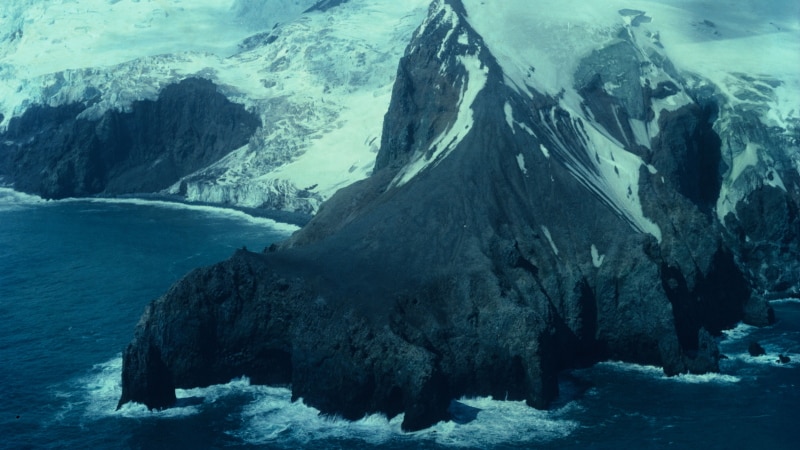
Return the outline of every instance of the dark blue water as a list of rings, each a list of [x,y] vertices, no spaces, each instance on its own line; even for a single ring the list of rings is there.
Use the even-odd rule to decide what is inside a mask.
[[[520,403],[486,399],[463,399],[452,406],[463,421],[442,423],[420,433],[402,434],[399,417],[389,421],[377,414],[354,423],[320,416],[301,402],[291,403],[289,390],[251,385],[243,378],[221,386],[178,392],[179,397],[204,396],[204,403],[155,413],[133,404],[115,412],[120,390],[121,351],[130,339],[142,309],[188,271],[229,257],[238,246],[258,250],[286,236],[291,229],[230,211],[141,202],[45,202],[0,189],[0,448],[374,448],[721,448],[795,448],[800,407],[800,303],[785,301],[774,304],[780,322],[763,330],[740,325],[722,344],[725,359],[722,374],[665,378],[659,369],[619,363],[606,363],[565,375],[561,385],[565,398],[550,411],[536,411]],[[746,353],[749,341],[758,339],[772,356],[753,358]],[[777,352],[792,357],[790,364],[777,363]]]

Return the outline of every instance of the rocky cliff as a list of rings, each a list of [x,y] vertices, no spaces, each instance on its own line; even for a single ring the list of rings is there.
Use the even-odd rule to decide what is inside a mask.
[[[246,144],[261,123],[257,116],[218,93],[215,85],[207,80],[190,78],[164,88],[156,101],[134,101],[129,111],[108,110],[97,120],[84,118],[81,113],[91,106],[91,102],[68,104],[54,107],[43,105],[31,106],[23,115],[10,119],[7,131],[0,136],[0,175],[17,190],[50,198],[131,193],[151,193],[165,189],[185,176],[207,166]]]
[[[659,53],[644,51],[635,28],[644,20],[625,20],[610,43],[587,55],[575,69],[574,86],[554,93],[520,81],[483,33],[475,14],[479,2],[435,1],[400,62],[373,175],[334,194],[309,224],[285,242],[261,254],[239,251],[230,260],[192,272],[147,308],[124,355],[122,404],[131,401],[162,408],[175,403],[174,389],[219,383],[244,374],[254,382],[292,385],[293,396],[327,413],[355,419],[369,412],[404,413],[403,428],[414,431],[446,418],[450,400],[467,394],[526,400],[533,407],[544,408],[558,396],[557,372],[607,359],[661,365],[667,373],[718,371],[717,335],[742,320],[758,325],[770,322],[770,309],[762,296],[750,294],[753,278],[741,262],[747,249],[738,248],[713,210],[725,173],[722,139],[712,126],[721,106],[691,91]],[[757,231],[765,236],[778,231],[751,224],[739,239]],[[787,198],[765,192],[757,200],[763,204]],[[755,216],[744,211],[737,214],[741,224]],[[794,219],[789,205],[784,210],[790,227]],[[603,64],[613,59],[613,72]]]

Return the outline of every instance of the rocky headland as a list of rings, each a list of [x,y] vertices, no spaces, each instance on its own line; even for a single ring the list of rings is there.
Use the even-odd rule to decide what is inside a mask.
[[[784,278],[754,268],[750,254],[765,251],[759,242],[783,242],[779,255],[797,255],[797,174],[780,174],[792,190],[759,189],[723,224],[714,212],[725,170],[724,142],[713,126],[722,105],[689,89],[666,61],[643,57],[632,39],[623,37],[584,59],[575,77],[583,111],[568,110],[560,97],[510,87],[499,62],[470,23],[460,0],[436,2],[401,59],[373,175],[340,191],[325,203],[309,224],[286,241],[259,254],[242,250],[225,262],[193,271],[147,308],[124,355],[121,405],[133,400],[160,409],[175,404],[175,389],[212,385],[246,374],[255,383],[290,385],[294,396],[325,413],[356,420],[368,413],[404,414],[403,429],[417,430],[447,418],[450,400],[469,394],[526,400],[532,407],[545,408],[558,396],[558,371],[610,359],[662,366],[667,374],[719,371],[716,336],[739,321],[766,326],[773,318],[766,299],[752,289]],[[628,119],[657,123],[658,131],[649,142],[642,142]],[[615,73],[628,73],[626,81],[608,89],[608,60],[614,60]],[[756,219],[771,204],[768,214],[783,214],[774,225]],[[678,107],[658,108],[658,101],[674,96]],[[656,72],[662,81],[639,83]],[[733,235],[725,226],[742,228]]]

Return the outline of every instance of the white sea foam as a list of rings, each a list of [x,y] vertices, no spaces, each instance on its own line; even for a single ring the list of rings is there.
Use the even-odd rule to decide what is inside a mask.
[[[0,187],[0,212],[15,210],[30,206],[40,205],[49,202],[39,196],[22,193],[9,188]]]
[[[685,383],[697,384],[714,382],[715,383],[737,383],[742,380],[740,377],[732,375],[719,373],[708,373],[704,374],[683,374],[668,378],[675,381]]]
[[[538,410],[530,407],[523,401],[502,401],[486,397],[481,398],[461,399],[458,403],[477,410],[475,419],[464,423],[444,422],[415,434],[420,437],[446,446],[476,448],[491,448],[503,443],[530,444],[545,442],[569,436],[580,426],[578,422],[567,418],[577,406],[573,402],[559,409],[548,411]]]
[[[621,371],[638,373],[644,375],[655,377],[657,378],[664,377],[664,373],[662,368],[657,366],[631,363],[619,361],[606,361],[597,364],[598,367]]]
[[[99,419],[107,417],[142,418],[174,418],[190,416],[199,412],[199,405],[171,408],[160,411],[150,411],[145,405],[134,403],[128,403],[117,410],[116,406],[122,392],[121,381],[122,357],[118,356],[108,361],[95,365],[88,375],[78,380],[79,386],[83,389],[82,398],[78,399],[73,403],[69,404],[69,408],[84,404],[86,417],[90,419]]]
[[[206,214],[225,217],[244,221],[255,225],[266,226],[276,231],[288,234],[298,230],[299,226],[281,222],[268,218],[254,216],[240,210],[215,206],[136,198],[70,198],[59,200],[47,200],[37,196],[19,192],[9,188],[0,187],[0,212],[4,211],[17,210],[23,207],[72,202],[80,202],[114,204],[124,204],[182,210],[196,211]]]
[[[508,442],[527,443],[545,442],[568,436],[580,425],[568,417],[577,406],[574,402],[553,411],[542,411],[529,407],[522,401],[499,401],[488,397],[463,399],[453,403],[453,412],[462,420],[441,422],[427,429],[412,433],[402,431],[403,414],[398,415],[390,420],[380,414],[369,415],[360,420],[350,421],[337,417],[321,415],[318,410],[299,401],[292,402],[290,388],[251,385],[247,378],[239,378],[225,384],[193,389],[176,389],[176,396],[192,405],[151,412],[144,405],[129,403],[116,411],[116,405],[122,391],[121,382],[122,357],[118,356],[106,362],[95,365],[88,375],[79,379],[78,383],[82,390],[81,394],[63,393],[73,401],[67,401],[60,415],[70,414],[77,408],[82,408],[89,421],[112,417],[124,419],[178,419],[196,415],[223,398],[245,394],[251,401],[242,405],[240,414],[241,428],[226,431],[230,435],[252,445],[280,444],[302,447],[316,441],[345,440],[362,442],[370,445],[403,442],[416,446],[432,443],[453,447],[485,448]]]
[[[754,331],[759,328],[754,326],[741,323],[739,323],[735,328],[727,330],[723,330],[722,332],[726,340],[730,340],[734,341],[743,339],[750,335]]]
[[[454,447],[484,448],[510,442],[524,443],[543,442],[567,436],[578,427],[578,423],[564,418],[570,406],[554,411],[539,411],[528,406],[523,402],[499,401],[488,398],[463,399],[454,403],[455,407],[473,411],[474,419],[460,423],[452,421],[441,422],[422,431],[406,433],[401,430],[402,414],[390,420],[379,414],[369,415],[358,421],[351,421],[320,415],[318,411],[299,402],[290,402],[291,393],[286,389],[264,388],[259,392],[260,397],[246,407],[241,415],[245,426],[232,434],[251,444],[260,445],[281,442],[303,446],[317,440],[356,440],[372,445],[378,445],[390,442],[406,442],[410,445],[418,445],[425,442]]]
[[[661,367],[649,365],[645,365],[616,361],[605,362],[599,363],[598,366],[620,371],[630,372],[634,372],[656,379],[673,382],[690,383],[696,384],[701,383],[736,383],[741,380],[739,377],[728,374],[717,373],[695,374],[682,374],[675,376],[667,376]]]
[[[253,216],[242,211],[234,209],[207,205],[203,205],[175,202],[160,200],[153,200],[134,198],[76,198],[59,200],[65,202],[86,202],[112,204],[125,204],[173,209],[196,211],[211,215],[222,216],[238,220],[242,220],[254,224],[268,227],[276,231],[283,232],[288,234],[298,230],[299,226],[280,222],[267,218]]]

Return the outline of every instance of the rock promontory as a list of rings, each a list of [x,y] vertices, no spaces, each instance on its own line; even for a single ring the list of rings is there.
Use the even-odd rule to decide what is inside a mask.
[[[245,374],[255,383],[290,385],[294,396],[325,413],[356,420],[368,413],[404,414],[403,427],[413,431],[446,419],[449,400],[467,395],[524,400],[533,407],[544,408],[558,396],[558,371],[610,359],[662,366],[667,374],[716,372],[720,355],[714,338],[740,321],[766,323],[770,312],[763,297],[751,295],[751,283],[711,206],[720,188],[720,141],[709,121],[715,112],[713,103],[692,101],[671,110],[656,110],[646,86],[609,93],[598,55],[590,55],[580,69],[581,111],[570,110],[559,97],[510,86],[499,61],[468,21],[461,1],[436,1],[401,61],[373,175],[336,193],[303,230],[263,254],[240,250],[227,261],[193,271],[147,308],[124,355],[121,405],[132,400],[157,409],[175,404],[175,389],[211,385]],[[644,64],[630,42],[606,48],[638,79]],[[660,132],[644,145],[620,117],[646,119],[652,115]],[[677,79],[659,96],[688,95]]]

